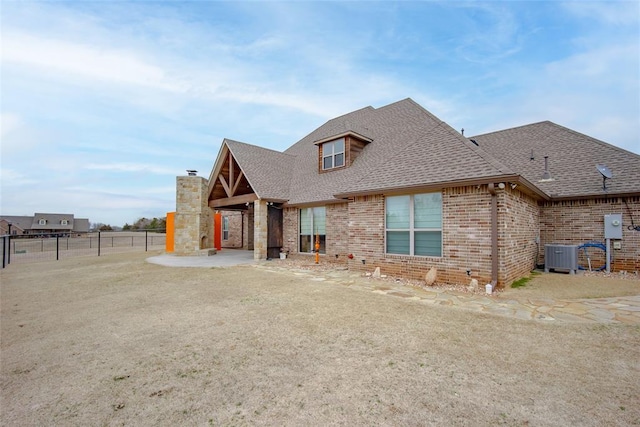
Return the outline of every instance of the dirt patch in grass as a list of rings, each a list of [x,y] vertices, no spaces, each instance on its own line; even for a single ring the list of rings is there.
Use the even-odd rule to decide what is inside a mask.
[[[544,324],[485,315],[366,292],[346,285],[309,280],[294,274],[250,266],[227,268],[172,268],[144,263],[144,254],[123,254],[26,265],[12,265],[0,273],[0,384],[2,425],[400,425],[514,425],[559,426],[633,425],[640,423],[640,327],[625,325]]]
[[[624,274],[616,273],[611,274],[590,272],[583,272],[573,275],[565,273],[548,273],[537,272],[530,277],[531,278],[520,286],[505,288],[502,292],[502,296],[513,298],[584,299],[640,295],[640,276],[628,273]]]

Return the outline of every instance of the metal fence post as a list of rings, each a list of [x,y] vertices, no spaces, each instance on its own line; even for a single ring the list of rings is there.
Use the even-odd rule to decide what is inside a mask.
[[[6,265],[7,244],[6,238],[5,236],[2,236],[2,268],[4,269]]]
[[[9,235],[8,238],[8,243],[7,260],[7,264],[10,264],[11,256],[11,235]]]
[[[56,260],[59,260],[59,234],[56,234]]]
[[[101,244],[101,231],[98,231],[98,256],[100,256]]]
[[[145,230],[145,252],[149,251],[148,250],[148,232],[149,231]]]

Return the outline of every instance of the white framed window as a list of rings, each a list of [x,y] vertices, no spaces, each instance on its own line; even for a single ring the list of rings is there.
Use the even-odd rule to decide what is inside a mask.
[[[225,216],[222,219],[222,236],[223,240],[228,240],[229,238],[229,217]]]
[[[340,139],[322,144],[322,169],[325,170],[336,168],[344,166],[345,160],[345,138],[340,138]]]
[[[39,225],[46,225],[47,222],[46,219],[40,219],[38,222]]]
[[[429,256],[442,257],[442,193],[426,193],[420,194],[387,197],[385,201],[385,211],[386,253],[416,256]]]
[[[62,220],[61,221],[61,225],[68,225],[68,220],[64,219]]]
[[[325,207],[314,207],[312,208],[304,208],[300,209],[300,230],[299,234],[300,238],[299,251],[301,253],[313,253],[315,250],[315,242],[317,237],[320,243],[319,253],[324,254],[326,249],[326,211]]]

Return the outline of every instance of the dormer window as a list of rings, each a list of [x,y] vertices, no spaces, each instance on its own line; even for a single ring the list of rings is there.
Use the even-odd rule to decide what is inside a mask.
[[[68,225],[68,220],[64,219],[62,220],[61,221],[61,225]]]
[[[38,222],[39,225],[46,225],[46,219],[40,219]]]
[[[320,139],[313,143],[318,146],[318,169],[319,173],[323,173],[341,169],[352,165],[357,156],[362,152],[365,146],[374,140],[352,131],[348,131],[343,133]]]
[[[327,170],[344,166],[345,162],[345,142],[344,138],[340,138],[340,139],[322,144],[322,160],[323,170]]]

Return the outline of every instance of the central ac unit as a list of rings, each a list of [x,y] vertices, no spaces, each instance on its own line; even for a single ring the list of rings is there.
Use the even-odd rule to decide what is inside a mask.
[[[545,272],[549,272],[551,270],[568,270],[570,274],[575,274],[578,268],[578,245],[545,244]]]

